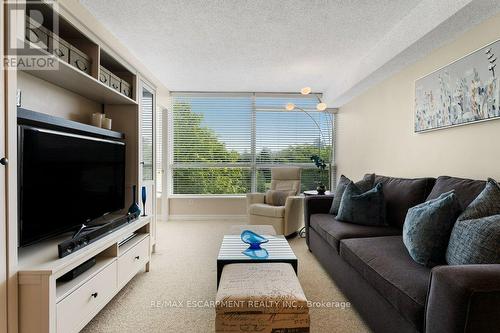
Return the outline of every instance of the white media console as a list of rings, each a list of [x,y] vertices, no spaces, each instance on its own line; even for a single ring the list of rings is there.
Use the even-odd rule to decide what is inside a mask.
[[[18,287],[19,297],[19,333],[65,333],[78,332],[142,269],[149,271],[151,255],[151,217],[140,217],[139,219],[121,228],[64,258],[58,258],[57,244],[68,237],[52,239],[35,245],[20,249],[19,256]],[[97,260],[95,265],[74,279],[66,282],[58,282],[58,278],[93,257]],[[120,245],[123,240],[128,238],[133,233],[134,237]]]

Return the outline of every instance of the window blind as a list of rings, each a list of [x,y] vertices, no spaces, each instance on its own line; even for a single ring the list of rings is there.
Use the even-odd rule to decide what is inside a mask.
[[[161,195],[163,191],[163,172],[164,174],[163,165],[163,117],[166,110],[158,106],[156,114],[156,171],[157,175],[156,180],[156,191],[158,195]]]
[[[316,181],[329,185],[329,167],[324,170],[318,170],[311,160],[311,155],[319,155],[329,166],[332,156],[332,117],[330,113],[317,111],[316,106],[318,99],[315,95],[265,94],[256,94],[255,101],[255,110],[256,124],[255,128],[257,183],[257,191],[262,192],[269,188],[271,175],[270,168],[279,165],[297,166],[302,168],[302,190],[316,189]],[[297,108],[293,111],[286,111],[284,107],[287,103],[294,103]]]
[[[141,103],[141,125],[142,147],[142,172],[143,180],[153,180],[153,102],[154,98],[152,93],[144,89],[143,91]]]
[[[259,93],[237,94],[207,93],[172,93],[172,109],[169,115],[173,125],[169,140],[171,144],[170,173],[173,194],[241,194],[253,191],[265,191],[270,185],[270,168],[279,165],[298,166],[302,168],[302,190],[316,188],[315,181],[321,180],[326,184],[330,183],[328,170],[320,172],[310,159],[311,155],[320,155],[328,164],[331,160],[332,150],[332,119],[330,114],[316,111],[317,96],[313,95],[304,96],[299,94],[267,94]],[[291,102],[303,110],[285,111],[285,105]]]
[[[251,146],[252,95],[246,94],[225,95],[213,94],[187,94],[173,96],[173,173],[173,194],[237,194],[249,192],[251,188],[250,173],[252,153]]]

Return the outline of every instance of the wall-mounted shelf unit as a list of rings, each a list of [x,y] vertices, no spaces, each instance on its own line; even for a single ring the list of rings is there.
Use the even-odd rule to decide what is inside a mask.
[[[95,78],[79,70],[67,63],[54,56],[53,55],[57,70],[42,70],[30,68],[23,68],[22,70],[34,76],[54,84],[58,86],[71,91],[89,99],[105,104],[137,105],[137,102],[106,85],[100,82]],[[40,54],[47,54],[45,51],[39,50]]]
[[[33,10],[41,15],[31,17],[27,16],[26,43],[28,54],[36,53],[41,56],[50,56],[55,65],[53,69],[41,70],[35,67],[20,67],[21,70],[49,82],[87,98],[105,104],[138,104],[135,92],[136,76],[117,60],[101,49],[99,43],[86,36],[63,17],[54,12],[51,6],[45,3],[27,2],[27,14]],[[102,82],[101,67],[106,67],[115,79],[108,82]],[[34,44],[40,48],[33,48]]]
[[[117,61],[104,50],[100,49],[99,81],[108,85],[113,89],[119,91],[123,95],[127,96],[137,101],[137,92],[135,88],[136,84],[136,76],[132,73],[124,66]]]

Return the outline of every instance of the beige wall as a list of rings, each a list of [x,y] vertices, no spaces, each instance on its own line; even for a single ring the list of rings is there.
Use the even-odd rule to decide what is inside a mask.
[[[477,49],[500,38],[500,15],[497,15],[466,33],[450,44],[435,51],[425,58],[372,88],[342,107],[337,117],[338,123],[336,160],[338,165],[338,175],[344,174],[349,177],[359,178],[366,172],[395,176],[410,177],[447,175],[472,178],[480,178],[493,177],[500,180],[500,155],[497,150],[500,139],[500,120],[495,120],[420,134],[413,134],[414,90],[414,81],[419,78]]]
[[[21,89],[22,95],[22,107],[33,111],[45,113],[83,123],[90,124],[91,114],[95,112],[101,112],[102,108],[101,104],[86,98],[21,71],[18,71],[18,89]]]
[[[169,205],[168,210],[170,218],[173,219],[184,216],[193,216],[200,215],[204,216],[208,215],[217,216],[225,215],[230,216],[242,216],[246,215],[246,197],[209,197],[205,198],[195,197],[190,198],[184,197],[172,197],[168,199]]]

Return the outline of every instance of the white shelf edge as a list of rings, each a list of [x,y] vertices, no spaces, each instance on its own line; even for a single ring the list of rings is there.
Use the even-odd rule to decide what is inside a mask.
[[[138,103],[129,97],[124,95],[110,87],[102,83],[97,79],[84,72],[77,69],[68,63],[49,53],[41,49],[36,50],[40,55],[49,56],[57,62],[58,70],[40,70],[20,67],[19,70],[34,76],[89,99],[105,104],[126,105],[138,105]]]
[[[80,275],[72,280],[69,281],[56,283],[56,304],[62,300],[67,296],[71,294],[72,292],[91,279],[110,264],[116,260],[116,257],[96,257],[96,264],[88,270],[84,272]]]
[[[74,253],[63,258],[57,258],[57,240],[38,244],[38,247],[52,247],[54,257],[49,262],[30,264],[28,256],[36,256],[38,252],[36,249],[24,258],[22,254],[19,255],[19,260],[18,273],[21,275],[55,275],[56,278],[60,276],[101,252],[114,243],[116,243],[124,236],[137,230],[151,222],[151,216],[146,217],[142,217],[138,220],[119,229]],[[23,265],[23,261],[28,262]]]

